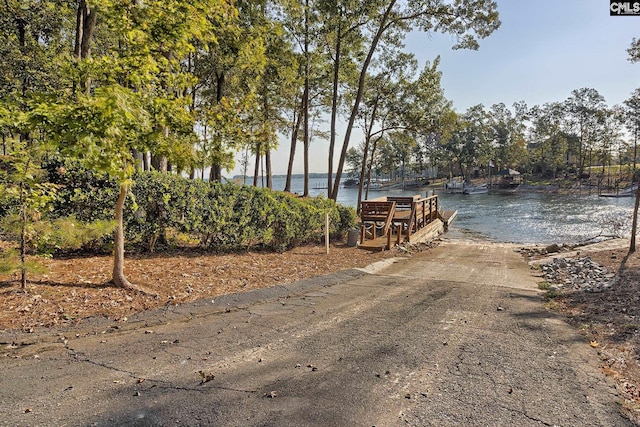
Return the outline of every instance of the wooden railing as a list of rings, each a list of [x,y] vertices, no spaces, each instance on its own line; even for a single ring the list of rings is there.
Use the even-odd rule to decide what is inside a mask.
[[[395,230],[397,243],[401,243],[403,236],[409,239],[412,234],[438,218],[439,213],[438,196],[435,195],[423,198],[419,195],[414,196],[392,196],[361,202],[360,216],[363,225],[361,233],[361,244],[369,237],[375,239],[377,235],[376,228],[379,223],[383,223],[381,236],[387,236],[390,247],[391,235]],[[373,224],[372,231],[367,237],[366,229],[366,223]]]
[[[377,236],[377,228],[379,223],[381,223],[382,231],[381,236],[388,235],[396,209],[396,203],[392,201],[365,201],[361,202],[360,218],[362,222],[361,241],[362,243],[366,238],[366,225],[368,222],[372,226],[370,238],[375,239]]]

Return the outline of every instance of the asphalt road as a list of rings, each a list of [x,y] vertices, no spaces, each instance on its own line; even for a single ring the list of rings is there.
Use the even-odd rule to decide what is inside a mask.
[[[545,309],[536,285],[539,280],[511,246],[446,240],[436,248],[393,263],[380,270],[352,271],[286,286],[148,313],[124,323],[87,323],[74,329],[33,336],[0,336],[0,342],[25,343],[13,349],[4,345],[0,362],[0,425],[21,426],[387,426],[631,426],[618,412],[616,391],[599,370],[596,351],[558,316]]]

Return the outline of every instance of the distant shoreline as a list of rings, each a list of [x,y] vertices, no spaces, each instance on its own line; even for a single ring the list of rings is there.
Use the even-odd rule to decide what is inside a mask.
[[[310,173],[309,176],[310,179],[327,179],[327,173]],[[252,175],[235,175],[228,179],[235,180],[253,179],[255,177]],[[274,178],[283,179],[287,177],[287,174],[275,174],[271,176]],[[304,174],[300,173],[301,174],[292,174],[291,177],[300,179],[304,178]],[[335,179],[335,172],[333,175]],[[262,176],[257,177],[260,179]]]

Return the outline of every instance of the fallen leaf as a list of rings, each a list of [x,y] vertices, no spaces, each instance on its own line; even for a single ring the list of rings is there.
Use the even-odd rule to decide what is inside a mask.
[[[202,385],[208,382],[213,380],[215,377],[215,375],[211,373],[205,373],[205,372],[201,370],[197,372],[200,376],[201,377],[201,381],[200,384]]]

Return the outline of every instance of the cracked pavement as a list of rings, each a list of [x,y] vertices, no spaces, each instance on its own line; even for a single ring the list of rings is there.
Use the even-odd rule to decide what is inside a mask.
[[[559,317],[545,309],[536,285],[539,280],[512,246],[447,239],[436,248],[365,271],[349,271],[296,284],[145,313],[124,323],[97,321],[33,336],[16,334],[0,336],[3,344],[0,387],[0,425],[12,426],[403,426],[631,426],[619,413],[613,384],[599,371],[596,351]]]

